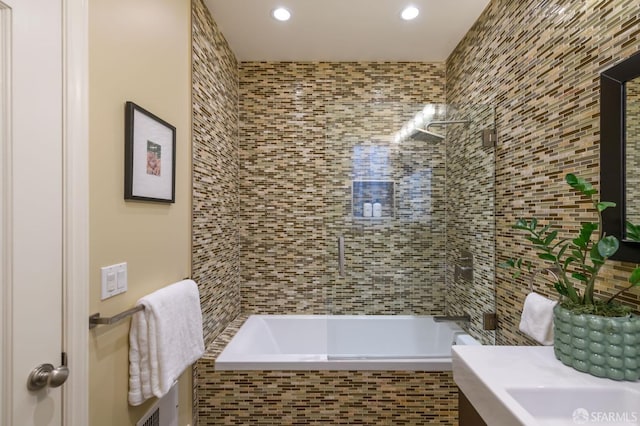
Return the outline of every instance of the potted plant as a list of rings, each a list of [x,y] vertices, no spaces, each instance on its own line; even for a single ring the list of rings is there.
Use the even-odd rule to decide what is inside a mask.
[[[554,287],[560,296],[560,301],[554,309],[554,350],[556,357],[565,364],[597,376],[620,380],[638,380],[640,376],[640,316],[633,314],[630,308],[615,301],[617,297],[635,286],[640,286],[640,266],[636,266],[630,275],[628,285],[610,297],[602,299],[596,298],[594,291],[599,272],[609,257],[616,253],[619,247],[619,241],[615,236],[605,235],[602,230],[602,213],[606,208],[614,207],[615,203],[595,199],[597,191],[589,182],[572,174],[566,174],[566,182],[575,190],[589,198],[597,214],[598,222],[582,222],[578,237],[571,239],[560,239],[558,230],[549,225],[541,226],[536,219],[518,219],[513,228],[527,233],[526,238],[537,252],[538,258],[551,264],[558,277]],[[531,270],[531,263],[522,259],[510,259],[503,265],[516,269],[515,277],[524,269]],[[640,227],[627,222],[627,237],[640,241]]]

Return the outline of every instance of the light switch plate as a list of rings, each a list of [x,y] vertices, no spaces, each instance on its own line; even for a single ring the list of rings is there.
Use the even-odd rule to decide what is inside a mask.
[[[115,291],[116,287],[116,273],[112,271],[108,271],[106,275],[106,288],[108,293],[112,293]]]
[[[128,280],[127,267],[127,263],[123,263],[118,265],[116,277],[117,277],[117,289],[120,293],[124,292],[128,290]]]
[[[127,262],[101,268],[101,301],[127,291],[128,286],[127,281]]]

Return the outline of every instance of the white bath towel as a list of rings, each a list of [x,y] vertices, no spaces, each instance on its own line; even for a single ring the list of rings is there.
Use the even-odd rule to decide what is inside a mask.
[[[558,303],[534,292],[530,292],[525,299],[519,327],[520,331],[526,334],[543,345],[552,345],[554,336],[553,331],[553,308]]]
[[[129,338],[130,342],[129,361],[129,403],[135,406],[154,396],[160,398],[166,394],[184,370],[203,355],[204,347],[201,310],[197,284],[191,280],[184,280],[161,289],[140,299],[136,305],[143,305],[145,309],[135,314],[132,319]]]

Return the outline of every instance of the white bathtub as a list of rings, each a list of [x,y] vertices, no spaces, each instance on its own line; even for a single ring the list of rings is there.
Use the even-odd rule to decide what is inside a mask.
[[[216,370],[384,370],[451,371],[451,344],[479,344],[454,323],[433,321],[431,316],[342,316],[306,315],[251,315],[218,357],[215,364]]]

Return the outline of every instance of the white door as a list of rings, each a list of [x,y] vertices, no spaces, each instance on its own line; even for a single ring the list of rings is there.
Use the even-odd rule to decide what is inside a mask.
[[[58,426],[62,424],[62,388],[45,386],[42,390],[27,390],[27,379],[34,368],[42,364],[61,365],[63,334],[63,102],[62,0],[0,0],[0,58],[2,81],[2,128],[1,132],[2,154],[2,278],[3,292],[2,303],[3,375],[1,379],[3,388],[2,421],[14,426]]]

